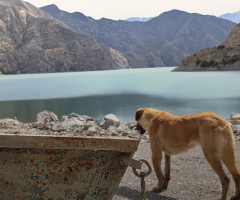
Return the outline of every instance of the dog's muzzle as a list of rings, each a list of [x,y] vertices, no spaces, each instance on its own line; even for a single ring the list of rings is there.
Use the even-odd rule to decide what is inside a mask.
[[[140,134],[144,134],[146,131],[138,122],[137,125],[136,129],[139,133]]]

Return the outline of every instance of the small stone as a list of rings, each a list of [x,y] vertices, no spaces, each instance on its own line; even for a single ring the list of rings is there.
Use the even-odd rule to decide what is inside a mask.
[[[75,117],[76,118],[80,116],[81,115],[79,115],[75,113],[72,113],[68,115],[68,118],[74,118]]]
[[[236,133],[240,131],[240,125],[233,125],[232,128],[233,132]]]
[[[90,126],[89,124],[85,124],[84,126],[84,130],[88,130]]]
[[[99,125],[100,127],[104,127],[105,125],[105,120],[104,122],[100,122]]]
[[[111,114],[109,114],[105,116],[104,119],[106,121],[105,124],[105,129],[107,129],[111,126],[118,127],[120,124],[120,120],[116,117],[118,116]]]
[[[114,126],[110,126],[107,130],[111,132],[115,130],[115,127]]]
[[[63,122],[68,120],[69,119],[68,116],[64,115],[63,114],[61,121]]]
[[[86,115],[81,115],[81,117],[87,121],[97,121],[92,117],[90,117]]]
[[[118,136],[118,133],[116,131],[112,131],[111,134],[113,136]]]
[[[45,128],[49,130],[52,130],[54,125],[56,125],[54,123],[50,122],[46,124]]]
[[[94,127],[90,127],[88,130],[88,132],[92,135],[98,134],[97,133],[97,129]]]
[[[37,122],[43,122],[45,123],[54,121],[58,121],[58,119],[57,115],[56,115],[52,112],[46,110],[44,111],[43,111],[37,114]]]
[[[130,134],[127,132],[122,132],[122,136],[128,136]]]
[[[85,123],[86,123],[86,119],[81,116],[78,116],[77,119]]]
[[[124,124],[120,124],[116,129],[116,131],[123,132],[124,130],[128,130],[128,127]]]

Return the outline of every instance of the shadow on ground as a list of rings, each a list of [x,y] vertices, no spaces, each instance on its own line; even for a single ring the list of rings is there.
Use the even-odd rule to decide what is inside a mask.
[[[121,196],[129,199],[130,200],[136,200],[141,199],[141,192],[137,190],[128,188],[129,187],[120,187],[122,186],[118,187],[117,191],[116,191],[115,195]],[[177,200],[174,198],[164,196],[159,193],[155,193],[150,191],[146,191],[146,198],[149,200],[160,200],[158,199],[165,200]]]

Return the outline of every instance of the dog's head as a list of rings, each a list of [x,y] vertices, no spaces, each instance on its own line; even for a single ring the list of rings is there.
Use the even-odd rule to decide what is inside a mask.
[[[143,115],[144,111],[145,110],[141,108],[137,110],[135,115],[135,119],[137,122],[137,129],[136,127],[137,131],[139,131],[140,134],[144,134],[146,131],[140,124],[139,122],[141,119]]]

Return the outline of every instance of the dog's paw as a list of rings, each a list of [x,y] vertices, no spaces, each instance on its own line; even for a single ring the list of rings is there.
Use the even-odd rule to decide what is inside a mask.
[[[163,189],[167,189],[169,181],[169,180],[165,181],[164,180]]]
[[[240,194],[232,196],[230,200],[240,200]]]
[[[152,192],[159,193],[163,191],[163,189],[162,188],[154,187],[152,190]]]

